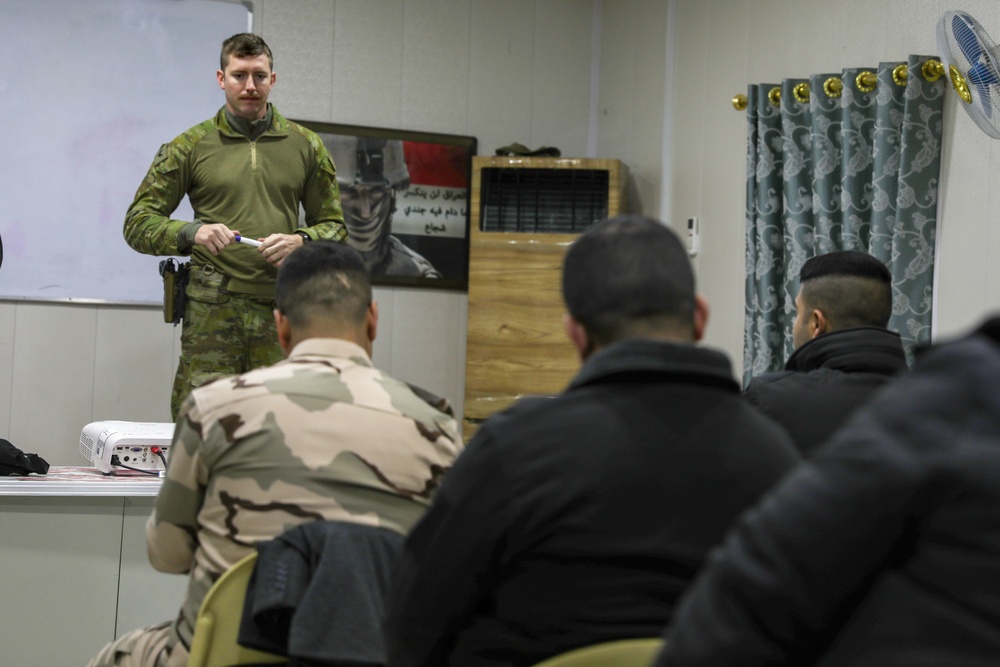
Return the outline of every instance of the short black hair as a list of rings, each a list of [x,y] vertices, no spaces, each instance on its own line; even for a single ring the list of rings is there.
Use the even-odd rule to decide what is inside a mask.
[[[238,33],[223,41],[220,59],[221,68],[225,73],[230,57],[234,55],[238,58],[247,58],[266,55],[268,60],[269,68],[273,71],[273,58],[271,50],[261,37],[252,33]]]
[[[661,221],[645,216],[626,215],[603,220],[581,235],[570,247],[565,257],[562,284],[563,296],[569,314],[582,325],[596,342],[606,345],[626,337],[662,333],[690,335],[695,305],[695,279],[689,259],[679,237]]]
[[[860,251],[838,251],[816,256],[806,261],[800,272],[801,298],[808,309],[818,309],[824,312],[834,329],[862,326],[886,327],[892,313],[892,276],[885,264],[870,254]]]
[[[290,254],[279,267],[276,288],[276,308],[286,316],[293,327],[303,327],[317,319],[339,318],[350,324],[363,323],[372,300],[372,289],[369,274],[360,253],[349,246],[336,242],[320,240],[308,243]]]

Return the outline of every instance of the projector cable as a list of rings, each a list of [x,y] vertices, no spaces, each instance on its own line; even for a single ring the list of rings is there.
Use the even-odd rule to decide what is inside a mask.
[[[116,454],[111,455],[111,466],[123,468],[129,470],[146,474],[159,476],[159,471],[151,470],[147,470],[127,465],[121,462]]]

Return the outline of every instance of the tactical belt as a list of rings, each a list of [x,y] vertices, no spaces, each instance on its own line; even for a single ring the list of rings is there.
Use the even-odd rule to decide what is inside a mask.
[[[273,299],[276,293],[276,288],[274,283],[265,284],[259,283],[255,283],[234,279],[229,277],[225,277],[220,285],[220,291],[226,293],[268,298]]]
[[[264,283],[245,281],[222,275],[213,265],[208,264],[197,268],[191,275],[191,281],[196,288],[205,288],[217,290],[219,293],[273,299],[276,291],[275,282]]]

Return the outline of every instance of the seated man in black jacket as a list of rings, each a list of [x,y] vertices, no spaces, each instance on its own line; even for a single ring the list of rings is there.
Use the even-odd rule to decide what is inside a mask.
[[[716,551],[681,604],[656,667],[737,667],[805,665],[816,667],[980,667],[1000,664],[1000,318],[993,318],[971,337],[941,345],[918,356],[913,372],[896,379],[855,415],[816,456],[800,465],[735,525],[722,549]]]
[[[800,290],[795,300],[796,316],[793,326],[794,352],[787,361],[785,371],[764,375],[751,381],[745,393],[752,403],[787,428],[800,451],[809,456],[857,407],[868,402],[870,396],[895,374],[908,368],[899,335],[886,329],[892,310],[891,273],[879,259],[860,251],[838,251],[814,257],[805,262],[800,272]]]
[[[525,667],[567,650],[607,640],[659,635],[677,600],[731,522],[799,461],[788,435],[742,400],[725,354],[696,346],[706,325],[707,304],[695,294],[693,273],[683,245],[669,227],[650,218],[628,217],[602,222],[579,237],[566,253],[563,275],[566,329],[583,365],[562,395],[527,399],[485,421],[446,477],[430,509],[408,539],[391,584],[387,607],[386,639],[390,666]]]

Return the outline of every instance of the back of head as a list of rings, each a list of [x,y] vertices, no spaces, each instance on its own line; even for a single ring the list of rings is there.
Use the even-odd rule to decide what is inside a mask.
[[[361,255],[349,246],[329,241],[317,241],[307,244],[290,254],[278,270],[276,290],[276,307],[288,319],[291,326],[299,330],[325,324],[338,328],[349,329],[364,325],[372,297],[370,278]]]
[[[817,309],[823,311],[833,330],[862,326],[887,327],[892,311],[891,275],[884,263],[869,254],[858,251],[839,251],[813,257],[804,264],[800,272],[801,295],[803,303],[807,310]]]
[[[273,71],[273,57],[270,49],[264,40],[259,36],[252,33],[239,33],[224,40],[220,58],[221,69],[225,71],[230,57],[234,56],[238,58],[250,58],[262,55],[267,56],[269,66]]]
[[[692,324],[695,306],[695,284],[693,271],[682,243],[675,233],[659,220],[640,216],[621,216],[602,221],[580,236],[570,247],[565,258],[562,285],[563,295],[569,314],[584,327],[597,344],[606,345],[625,338],[640,337],[693,340]]]

